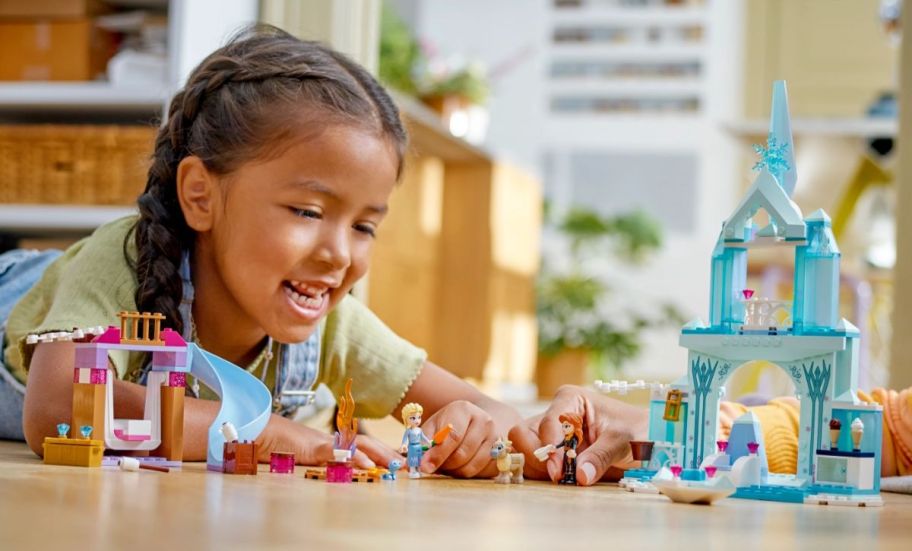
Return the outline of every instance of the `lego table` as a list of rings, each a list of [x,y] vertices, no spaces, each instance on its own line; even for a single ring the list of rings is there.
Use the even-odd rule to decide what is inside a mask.
[[[262,464],[259,476],[225,475],[205,471],[205,464],[186,464],[182,471],[167,473],[45,466],[22,444],[0,441],[0,549],[113,548],[200,549],[267,548],[327,549],[331,548],[412,549],[427,546],[436,549],[531,549],[577,547],[587,548],[637,544],[668,549],[708,544],[710,549],[730,548],[729,544],[771,549],[908,548],[912,515],[912,495],[884,494],[885,507],[864,509],[814,506],[727,499],[710,506],[674,505],[662,496],[627,493],[609,484],[591,488],[561,487],[536,481],[519,486],[499,486],[488,480],[466,481],[441,478],[341,485],[303,479],[300,469],[293,475],[269,474]]]

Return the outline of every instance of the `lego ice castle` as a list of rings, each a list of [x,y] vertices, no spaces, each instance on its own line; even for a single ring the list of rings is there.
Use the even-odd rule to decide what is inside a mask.
[[[682,328],[679,343],[688,350],[687,375],[669,386],[653,387],[649,439],[655,444],[646,468],[628,473],[631,478],[648,479],[663,465],[681,465],[681,480],[706,481],[706,466],[714,476],[730,477],[738,488],[735,497],[811,503],[879,505],[882,422],[882,407],[858,400],[857,392],[860,333],[850,322],[839,317],[840,254],[827,214],[819,209],[806,218],[791,197],[797,178],[785,82],[774,83],[768,146],[760,148],[759,174],[731,216],[726,219],[712,254],[710,321],[694,320]],[[718,441],[719,405],[727,379],[742,365],[753,360],[767,360],[782,369],[793,382],[800,405],[799,443],[797,469],[794,476],[768,474],[759,424],[755,418],[746,418],[726,443]],[[792,301],[758,297],[746,286],[748,253],[756,247],[789,247],[794,249],[794,280]],[[759,229],[752,218],[762,209],[768,214],[769,224]]]

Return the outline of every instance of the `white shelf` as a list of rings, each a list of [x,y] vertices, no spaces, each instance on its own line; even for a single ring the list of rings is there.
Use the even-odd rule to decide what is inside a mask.
[[[875,137],[895,137],[898,130],[898,123],[896,119],[886,118],[872,118],[861,117],[857,118],[793,118],[790,124],[794,135],[805,135],[866,138]],[[723,128],[740,137],[750,138],[758,136],[763,137],[768,133],[769,121],[764,119],[730,121],[722,124]]]
[[[621,27],[640,26],[659,27],[693,25],[703,25],[706,21],[706,10],[701,7],[648,7],[644,8],[628,7],[595,7],[555,9],[552,23],[563,25],[572,25]]]
[[[697,43],[663,44],[601,43],[597,42],[583,43],[569,43],[553,42],[551,49],[551,61],[621,61],[631,63],[642,61],[672,62],[701,61],[706,52],[703,44]]]
[[[689,78],[655,78],[651,79],[639,78],[582,78],[578,77],[568,78],[558,78],[554,77],[548,81],[548,89],[551,94],[576,97],[583,96],[616,97],[639,97],[643,98],[664,97],[689,97],[698,96],[703,93],[703,82],[697,79]]]
[[[0,231],[34,234],[49,233],[87,233],[108,222],[137,212],[134,206],[53,205],[5,204],[0,206]]]
[[[0,109],[14,109],[37,108],[44,110],[78,110],[89,108],[98,111],[131,111],[156,112],[162,109],[169,95],[162,89],[115,87],[106,82],[2,82],[0,86]]]

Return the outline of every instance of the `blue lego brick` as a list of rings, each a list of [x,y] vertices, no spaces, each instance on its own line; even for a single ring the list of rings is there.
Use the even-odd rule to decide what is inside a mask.
[[[684,469],[680,475],[681,480],[688,481],[706,481],[706,473],[701,469]]]
[[[624,477],[632,479],[645,481],[650,480],[654,477],[657,471],[648,469],[631,469],[624,472]]]
[[[711,327],[693,328],[685,328],[681,330],[681,334],[704,334],[727,335],[735,334],[735,332],[726,327],[716,326]]]
[[[756,485],[747,487],[740,488],[731,496],[736,498],[795,503],[803,503],[805,498],[809,493],[806,488],[800,488],[785,486],[763,486]]]

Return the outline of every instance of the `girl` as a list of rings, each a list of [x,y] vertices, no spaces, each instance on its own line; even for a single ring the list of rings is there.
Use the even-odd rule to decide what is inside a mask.
[[[354,377],[358,417],[384,417],[410,402],[423,402],[429,415],[426,425],[432,431],[451,423],[452,436],[427,454],[421,469],[465,477],[496,475],[488,451],[495,438],[520,420],[516,413],[426,360],[426,353],[395,335],[348,292],[367,271],[371,246],[387,210],[387,201],[401,173],[407,137],[392,99],[364,69],[323,45],[299,40],[273,27],[249,30],[206,58],[171,102],[168,119],[158,133],[146,189],[138,201],[139,215],[106,224],[53,262],[8,316],[5,365],[18,381],[26,381],[23,428],[28,445],[39,455],[43,437],[54,434],[54,424],[69,418],[74,346],[69,343],[23,344],[26,334],[109,324],[120,310],[161,312],[182,336],[262,377],[274,394],[274,414],[259,440],[262,461],[273,451],[293,451],[299,463],[314,464],[332,459],[332,437],[289,420],[305,401],[300,392],[322,381],[338,396],[345,380]],[[148,367],[137,357],[111,359],[117,375],[115,416],[141,418],[144,390],[140,386]],[[188,398],[185,409],[184,459],[204,460],[207,429],[219,406],[210,400]],[[364,467],[398,458],[394,450],[362,436],[355,464]]]

